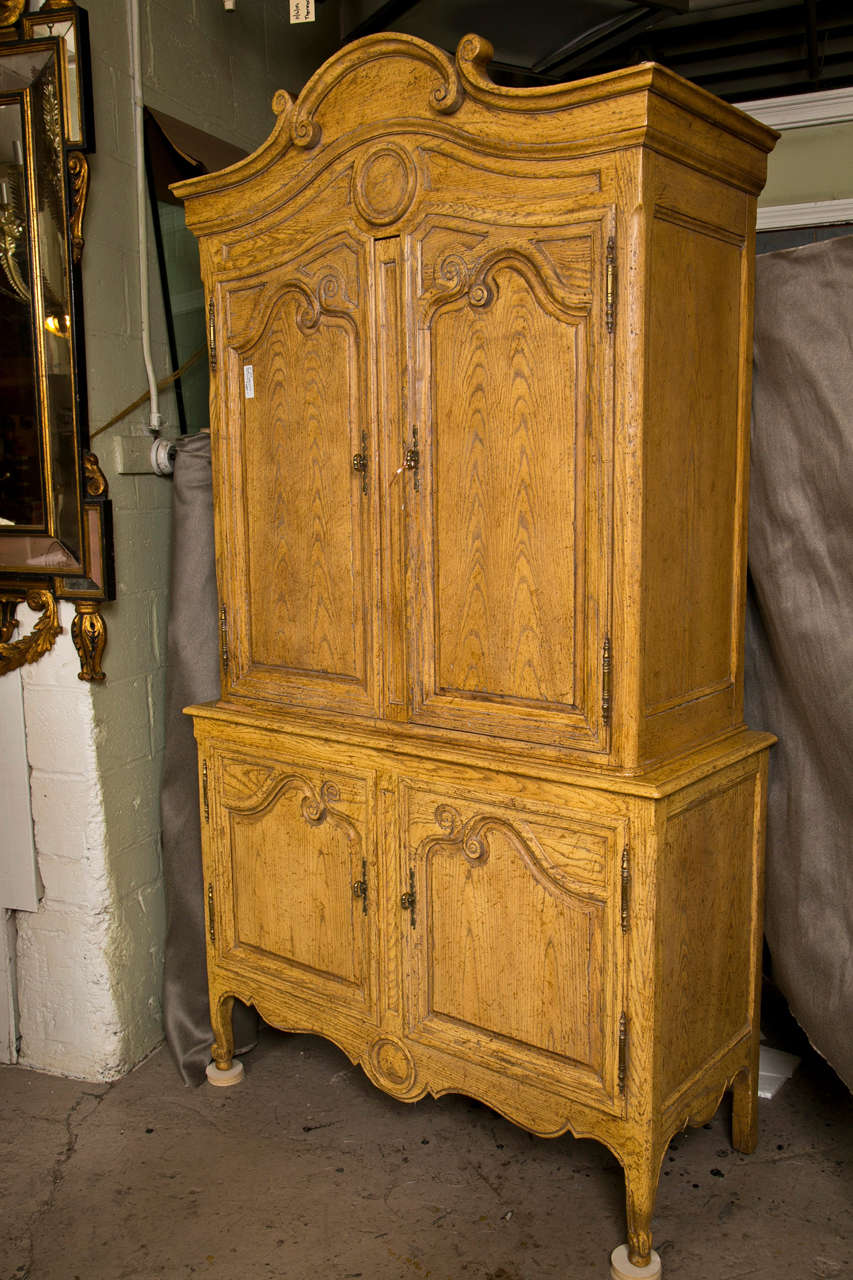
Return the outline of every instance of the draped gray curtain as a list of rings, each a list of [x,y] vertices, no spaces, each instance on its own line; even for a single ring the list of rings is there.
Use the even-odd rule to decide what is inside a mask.
[[[747,627],[746,674],[747,722],[779,735],[771,756],[768,808],[766,933],[776,982],[812,1043],[853,1089],[853,670],[853,236],[759,256],[757,270],[749,558],[751,582]]]
[[[213,1037],[208,1012],[203,881],[201,859],[197,757],[191,719],[181,713],[186,705],[217,699],[220,690],[210,451],[209,433],[181,438],[175,461],[170,613],[168,631],[166,709],[166,741],[161,803],[163,862],[167,915],[163,996],[164,1027],[168,1045],[185,1084],[200,1084],[204,1079]],[[256,1038],[257,1018],[255,1012],[235,1003],[234,1023],[237,1052],[250,1048]]]

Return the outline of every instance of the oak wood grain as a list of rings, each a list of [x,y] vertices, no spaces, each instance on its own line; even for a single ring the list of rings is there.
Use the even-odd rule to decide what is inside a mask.
[[[561,86],[514,90],[491,83],[488,41],[466,36],[455,57],[399,33],[348,45],[317,72],[297,100],[278,93],[271,139],[231,170],[178,185],[199,243],[217,353],[211,392],[218,580],[228,652],[220,701],[192,709],[207,797],[202,817],[213,1057],[227,1067],[233,1050],[229,1010],[239,997],[280,1028],[327,1035],[397,1099],[466,1092],[536,1133],[596,1137],[625,1168],[629,1258],[648,1262],[657,1177],[669,1139],[687,1123],[703,1123],[731,1088],[735,1145],[755,1146],[764,795],[770,736],[745,730],[742,713],[750,349],[755,208],[773,132],[654,64]]]

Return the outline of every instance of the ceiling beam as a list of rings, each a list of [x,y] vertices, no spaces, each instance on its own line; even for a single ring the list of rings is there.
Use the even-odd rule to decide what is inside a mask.
[[[575,37],[533,64],[532,71],[545,75],[552,74],[558,70],[562,73],[578,67],[624,42],[633,35],[658,24],[667,16],[667,10],[656,5],[638,4],[637,11],[619,15],[595,26]]]

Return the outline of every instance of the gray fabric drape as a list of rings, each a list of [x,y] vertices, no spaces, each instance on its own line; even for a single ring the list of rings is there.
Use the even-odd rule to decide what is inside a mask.
[[[752,582],[748,614],[746,678],[748,723],[779,735],[771,757],[768,809],[766,933],[776,981],[812,1043],[853,1089],[853,771],[853,518],[853,237],[762,255],[757,262],[755,350],[749,556]]]
[[[163,861],[167,916],[163,996],[164,1028],[169,1049],[186,1084],[200,1084],[204,1078],[212,1041],[207,994],[203,881],[201,859],[197,757],[191,719],[181,713],[186,705],[216,699],[220,692],[210,448],[209,434],[204,433],[179,440],[175,462],[170,614],[168,632],[166,708],[166,741],[161,802]],[[235,1041],[240,1052],[250,1047],[256,1037],[257,1015],[235,1003]]]

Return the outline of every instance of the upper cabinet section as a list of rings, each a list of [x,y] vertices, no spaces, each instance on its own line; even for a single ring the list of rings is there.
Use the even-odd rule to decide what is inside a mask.
[[[219,584],[222,608],[223,698],[251,702],[261,711],[302,709],[419,726],[420,730],[557,748],[570,760],[631,770],[740,727],[753,210],[774,135],[747,117],[653,64],[572,85],[529,90],[499,89],[487,77],[488,44],[467,36],[453,59],[416,39],[394,35],[367,38],[332,57],[295,101],[278,93],[276,130],[260,151],[228,170],[178,186],[199,238],[209,305]]]

